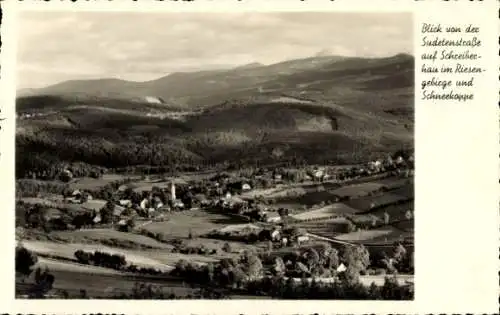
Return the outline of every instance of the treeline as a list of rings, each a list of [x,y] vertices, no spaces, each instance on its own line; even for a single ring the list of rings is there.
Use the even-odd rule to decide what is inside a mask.
[[[125,256],[116,254],[111,254],[99,251],[92,252],[88,252],[81,250],[77,250],[74,254],[79,263],[85,264],[89,264],[117,270],[122,270],[127,264],[127,260],[126,262]]]
[[[34,274],[34,282],[28,287],[27,292],[29,298],[43,298],[53,287],[56,278],[49,272],[48,267],[43,270],[39,267],[35,268],[38,262],[38,256],[34,253],[27,249],[21,245],[17,245],[15,253],[15,263],[16,279],[18,274],[21,278],[26,278]]]
[[[319,282],[314,280],[310,281],[304,280],[297,282],[291,278],[285,279],[281,277],[266,277],[260,280],[248,283],[246,293],[253,295],[264,295],[282,299],[319,299],[362,300],[412,300],[414,297],[414,289],[413,285],[400,285],[395,277],[386,277],[383,286],[378,286],[373,283],[368,287],[359,282],[338,281],[327,283]]]
[[[118,169],[124,171],[155,173],[162,173],[178,171],[195,171],[207,166],[233,170],[251,166],[272,164],[278,161],[288,166],[299,167],[309,163],[330,163],[341,164],[365,161],[369,156],[355,156],[349,153],[352,148],[338,148],[312,143],[307,139],[297,147],[289,148],[286,153],[279,153],[279,144],[268,144],[256,139],[238,146],[219,144],[199,143],[197,136],[178,138],[170,136],[150,134],[146,132],[131,134],[125,130],[105,129],[105,131],[89,131],[81,129],[50,129],[38,131],[35,135],[16,135],[16,178],[57,179],[64,168],[68,168],[69,161],[77,161],[72,169],[76,176],[98,177],[106,169]],[[365,146],[367,155],[376,155],[377,153]],[[299,173],[291,175],[300,177]],[[361,152],[359,147],[356,152]]]

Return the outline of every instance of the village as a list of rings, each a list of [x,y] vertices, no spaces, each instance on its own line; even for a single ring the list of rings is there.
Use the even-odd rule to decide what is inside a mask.
[[[401,248],[407,253],[405,266],[400,268],[405,284],[408,280],[409,262],[413,254],[413,191],[414,157],[395,154],[363,165],[335,166],[257,168],[248,170],[207,172],[203,174],[154,175],[120,176],[113,174],[104,174],[99,178],[77,178],[70,169],[64,169],[59,176],[64,188],[60,194],[33,191],[18,198],[16,209],[18,238],[25,247],[36,253],[51,265],[51,260],[75,260],[76,255],[59,248],[69,246],[76,250],[90,246],[93,250],[101,250],[103,245],[108,252],[121,252],[127,259],[132,249],[146,256],[153,252],[160,257],[155,261],[145,263],[142,258],[130,263],[127,268],[155,274],[166,268],[171,271],[181,260],[201,265],[253,252],[259,255],[267,253],[263,261],[263,275],[272,276],[274,268],[272,260],[279,256],[285,261],[286,275],[299,280],[306,275],[312,276],[319,281],[331,281],[347,270],[348,262],[335,262],[328,271],[304,264],[297,265],[289,253],[326,246],[340,250],[348,246],[362,245],[368,251],[372,261],[363,271],[365,281],[381,281],[380,275],[397,273],[397,263],[391,255],[395,248]],[[174,253],[182,259],[175,261],[162,252]],[[93,185],[99,181],[107,184],[99,187]]]

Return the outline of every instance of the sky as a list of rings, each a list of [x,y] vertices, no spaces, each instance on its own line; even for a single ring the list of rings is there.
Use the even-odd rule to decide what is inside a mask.
[[[255,62],[269,64],[291,59],[303,58],[321,54],[380,57],[403,53],[413,53],[412,20],[410,13],[326,13],[304,12],[272,13],[191,13],[185,12],[173,13],[46,12],[21,12],[19,18],[17,64],[17,88],[38,88],[73,79],[117,78],[136,81],[145,81],[158,78],[173,72],[192,71],[237,66]]]

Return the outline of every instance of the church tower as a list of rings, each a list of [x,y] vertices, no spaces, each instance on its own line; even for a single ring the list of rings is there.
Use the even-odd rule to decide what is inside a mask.
[[[174,182],[172,180],[171,187],[171,197],[172,201],[176,200],[176,190]]]

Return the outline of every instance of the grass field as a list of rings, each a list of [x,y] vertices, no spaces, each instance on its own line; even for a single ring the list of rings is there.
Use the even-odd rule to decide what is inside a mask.
[[[379,190],[383,188],[384,184],[377,182],[366,182],[362,183],[344,186],[330,191],[333,194],[340,197],[347,197],[352,198],[366,195]]]
[[[235,217],[223,214],[219,212],[205,209],[199,209],[168,214],[168,220],[163,222],[153,222],[143,228],[154,233],[163,233],[168,238],[187,238],[190,232],[195,236],[205,234],[215,229],[223,228],[225,225],[232,224],[247,223],[242,220]]]
[[[111,297],[121,293],[130,294],[136,283],[148,283],[161,287],[164,293],[169,294],[184,295],[193,294],[196,290],[175,279],[171,280],[148,276],[132,275],[104,268],[76,264],[40,258],[39,263],[41,267],[48,267],[50,271],[55,277],[54,288],[56,292],[63,290],[67,291],[72,298],[78,297],[82,289],[86,291],[88,296],[95,297]],[[16,295],[22,294],[26,291],[33,279],[29,279],[24,283],[16,282]]]
[[[66,240],[71,243],[82,243],[107,242],[104,244],[110,244],[115,243],[129,248],[140,247],[144,247],[156,249],[172,249],[172,246],[160,242],[148,237],[141,235],[131,233],[121,232],[114,229],[85,229],[87,230],[65,231],[57,231],[50,233],[53,235],[61,239]]]
[[[294,215],[291,216],[297,220],[316,220],[329,218],[333,216],[340,215],[357,213],[355,212],[359,211],[342,203],[336,203],[334,204],[328,205],[316,210],[309,211]]]
[[[408,232],[414,232],[414,220],[405,220],[394,224],[393,226],[403,231]]]
[[[296,224],[298,227],[303,228],[308,232],[317,235],[325,237],[332,238],[347,231],[348,219],[341,217],[336,218],[324,220],[311,222],[300,222]]]
[[[126,179],[128,176],[116,174],[106,174],[97,179],[88,177],[80,178],[73,180],[69,185],[71,189],[89,190],[93,190],[101,188],[113,182]]]
[[[406,178],[395,177],[392,177],[383,179],[377,181],[377,183],[382,184],[385,188],[390,190],[397,189],[401,187],[409,185],[413,185],[413,183],[412,179]]]
[[[315,191],[300,195],[296,196],[289,196],[277,199],[274,206],[281,207],[285,207],[295,211],[299,211],[317,205],[333,202],[336,200],[336,197],[331,193],[325,190],[320,191]]]
[[[50,207],[58,207],[61,203],[61,201],[56,201],[44,198],[30,197],[22,197],[24,198],[20,198],[19,200],[27,204],[33,205],[37,204],[44,205]]]
[[[383,243],[399,241],[404,239],[405,237],[412,236],[412,233],[405,232],[395,228],[391,227],[385,227],[380,229],[368,230],[362,230],[344,234],[338,235],[335,238],[339,240],[352,242],[359,243]]]
[[[164,260],[158,259],[158,256],[154,257],[151,255],[157,251],[137,251],[114,248],[98,244],[89,244],[75,243],[71,244],[40,241],[31,241],[24,240],[23,243],[24,247],[36,253],[43,255],[48,255],[60,257],[66,259],[75,259],[74,252],[78,250],[90,251],[94,251],[98,250],[112,254],[117,254],[124,255],[128,263],[138,265],[136,266],[154,267],[163,270],[169,270],[172,266],[167,264],[175,262],[168,259],[168,263]]]
[[[398,221],[407,219],[405,215],[408,210],[414,211],[414,202],[412,201],[409,201],[401,203],[387,206],[387,207],[380,208],[375,211],[369,213],[383,219],[384,214],[386,211],[389,215],[389,222]]]
[[[405,197],[409,199],[413,199],[414,197],[414,185],[412,182],[411,184],[407,184],[393,190],[391,190],[391,193]]]
[[[349,206],[356,209],[360,212],[365,212],[375,208],[377,208],[394,204],[405,201],[409,198],[403,196],[389,193],[383,193],[385,194],[374,196],[367,196],[349,200],[344,203]]]

